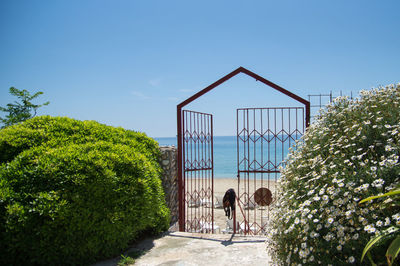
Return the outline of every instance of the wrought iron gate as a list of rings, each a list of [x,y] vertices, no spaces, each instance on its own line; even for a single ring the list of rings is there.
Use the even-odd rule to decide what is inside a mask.
[[[304,111],[304,107],[278,107],[276,108],[251,108],[237,109],[237,153],[238,189],[237,194],[239,206],[236,212],[236,216],[238,227],[236,230],[245,234],[259,234],[264,233],[269,219],[270,211],[273,207],[276,194],[275,189],[275,184],[280,174],[280,168],[283,167],[283,162],[290,149],[304,133],[306,124]]]
[[[213,116],[210,114],[184,110],[182,112],[182,133],[183,131],[182,146],[183,184],[181,184],[181,194],[185,196],[182,200],[180,215],[180,222],[184,223],[179,225],[187,232],[195,232],[210,233],[214,232],[214,212],[213,208],[214,202],[214,189],[213,152]]]
[[[242,215],[238,216],[242,232],[249,233],[258,233],[265,229],[264,222],[268,218],[271,201],[275,198],[270,195],[270,181],[278,178],[279,174],[278,170],[285,155],[277,153],[277,143],[284,147],[290,147],[294,141],[300,137],[310,122],[310,103],[304,99],[243,67],[240,67],[233,71],[177,105],[178,174],[179,220],[179,230],[194,232],[214,232],[213,191],[213,128],[212,115],[204,113],[183,110],[184,107],[238,74],[242,73],[251,77],[277,91],[304,105],[305,113],[303,108],[266,108],[238,109],[237,116],[238,130],[237,134],[238,156],[238,202],[246,206],[247,210],[241,211]],[[254,180],[253,189],[250,188],[251,180]],[[249,210],[255,206],[254,213]],[[235,231],[236,221],[233,226]],[[295,118],[296,123],[291,121]]]

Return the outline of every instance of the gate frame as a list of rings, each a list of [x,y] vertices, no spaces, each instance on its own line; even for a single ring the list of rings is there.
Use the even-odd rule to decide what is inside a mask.
[[[210,85],[202,90],[198,92],[184,101],[177,105],[177,134],[178,156],[178,189],[179,211],[179,231],[185,231],[185,226],[184,213],[185,211],[184,206],[183,179],[183,151],[182,146],[183,142],[182,129],[182,111],[184,107],[195,100],[231,78],[241,73],[245,74],[257,80],[255,81],[260,81],[266,85],[284,94],[305,105],[306,112],[305,117],[305,125],[307,129],[310,123],[310,102],[299,96],[287,90],[264,78],[242,67],[240,67]]]

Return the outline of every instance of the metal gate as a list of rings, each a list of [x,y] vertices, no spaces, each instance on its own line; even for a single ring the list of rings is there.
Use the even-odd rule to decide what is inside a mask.
[[[276,189],[275,185],[280,173],[280,169],[284,166],[283,162],[291,147],[299,140],[304,133],[306,124],[304,111],[304,107],[279,107],[275,108],[251,108],[237,109],[237,175],[238,179],[237,198],[239,207],[236,211],[237,226],[236,231],[246,234],[260,234],[265,233],[267,223],[269,222],[270,210],[274,204],[276,193]]]
[[[184,110],[182,112],[182,130],[183,134],[182,143],[183,181],[181,194],[185,196],[182,200],[180,215],[180,222],[185,221],[181,225],[186,232],[193,232],[210,233],[214,232],[214,212],[213,208],[214,200],[213,193],[214,182],[213,159],[213,116],[210,114]]]
[[[242,73],[251,77],[277,91],[304,105],[305,113],[303,108],[269,108],[237,109],[238,180],[238,189],[237,193],[240,212],[240,215],[234,215],[234,219],[238,218],[240,229],[236,228],[236,221],[233,225],[234,230],[240,230],[245,233],[252,233],[257,234],[265,230],[265,224],[269,217],[269,211],[274,198],[271,194],[271,179],[276,181],[279,176],[279,168],[285,155],[278,153],[277,146],[290,147],[303,133],[305,127],[309,125],[310,119],[310,103],[297,95],[242,67],[233,71],[177,105],[178,175],[179,219],[179,230],[193,232],[214,232],[213,196],[214,192],[213,178],[214,174],[213,149],[213,120],[212,115],[204,113],[183,110],[184,107],[238,74]],[[245,208],[241,208],[242,204]]]

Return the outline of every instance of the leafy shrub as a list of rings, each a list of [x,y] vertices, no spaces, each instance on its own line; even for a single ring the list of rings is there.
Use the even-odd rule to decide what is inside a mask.
[[[337,98],[334,103],[321,112],[320,118],[310,126],[301,142],[297,142],[297,149],[291,152],[285,168],[282,172],[276,207],[271,221],[270,244],[271,252],[279,264],[296,265],[300,264],[315,265],[345,265],[349,263],[359,264],[363,249],[370,238],[394,224],[400,224],[400,215],[398,206],[390,209],[375,209],[371,202],[358,205],[359,200],[369,196],[382,194],[396,187],[400,179],[400,166],[399,162],[400,142],[400,85],[360,92],[360,98],[351,101],[344,97]],[[383,257],[383,262],[386,247],[382,247],[371,250],[373,257]]]
[[[104,141],[131,146],[137,151],[143,153],[149,159],[155,163],[157,162],[159,154],[158,146],[154,140],[149,138],[143,133],[103,125],[94,121],[80,121],[64,117],[39,116],[26,121],[21,124],[6,128],[0,133],[0,163],[12,161],[16,156],[23,151],[30,148],[42,145],[49,147],[55,147],[64,146],[71,143],[80,144],[91,142]]]
[[[17,264],[64,265],[87,264],[99,259],[116,255],[132,241],[143,233],[157,233],[167,229],[169,222],[169,214],[165,201],[160,179],[160,168],[157,162],[158,154],[158,147],[156,142],[141,133],[110,127],[91,121],[82,122],[66,118],[38,117],[18,125],[9,127],[0,131],[0,152],[3,156],[0,171],[0,246],[2,253],[0,264]]]

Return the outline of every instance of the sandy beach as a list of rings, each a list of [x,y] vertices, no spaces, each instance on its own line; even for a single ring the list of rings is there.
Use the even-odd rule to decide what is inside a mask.
[[[244,220],[246,220],[253,231],[255,231],[259,234],[261,233],[262,227],[268,220],[270,209],[273,203],[269,206],[260,206],[255,204],[254,196],[254,192],[261,187],[270,189],[273,199],[275,198],[276,182],[271,180],[251,180],[247,181],[241,180],[238,188],[238,179],[222,178],[214,178],[214,228],[217,228],[216,233],[229,233],[227,222],[233,223],[228,220],[222,207],[222,199],[227,189],[233,188],[241,201],[240,207],[236,205],[236,218],[238,223],[244,228]],[[199,217],[205,214],[209,214],[211,210],[211,204],[199,206],[187,206],[187,218],[192,217]],[[247,190],[250,197],[250,206],[245,205],[248,197],[246,192]],[[196,179],[196,184],[202,184],[203,180]],[[191,183],[187,183],[188,187]],[[191,186],[195,186],[193,182]]]

